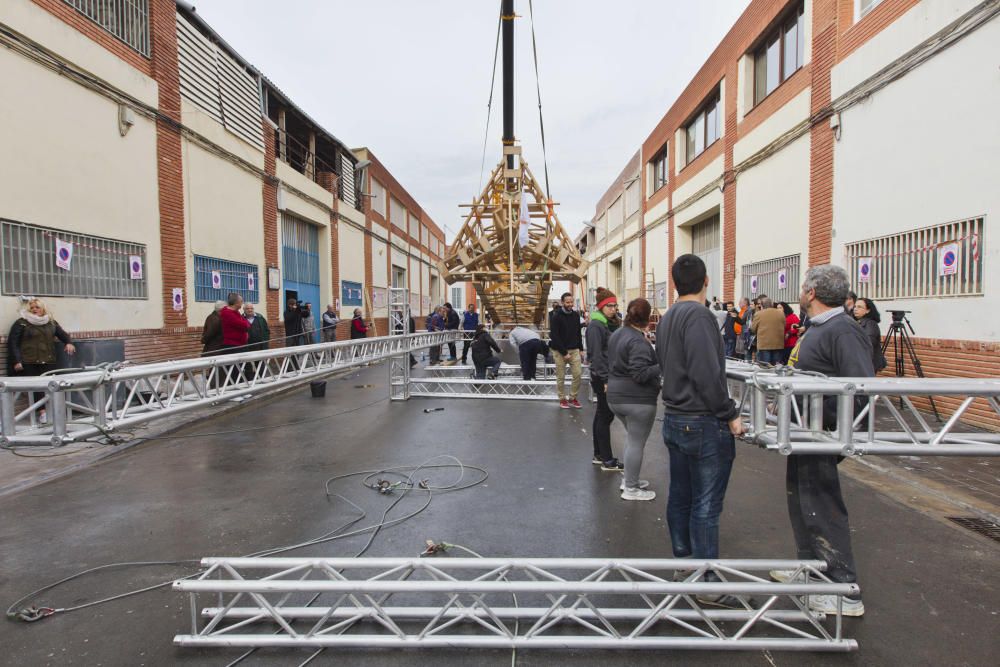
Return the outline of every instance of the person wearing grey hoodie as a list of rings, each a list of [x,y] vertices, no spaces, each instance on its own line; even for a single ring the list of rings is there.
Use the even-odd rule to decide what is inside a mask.
[[[608,362],[607,349],[609,338],[618,325],[618,306],[616,297],[611,291],[599,286],[596,292],[596,310],[592,313],[585,333],[587,355],[590,367],[590,379],[593,392],[596,399],[596,408],[592,427],[593,445],[593,464],[598,465],[605,471],[623,471],[623,465],[614,457],[611,446],[610,426],[615,416],[608,404],[606,388],[608,380]]]
[[[608,402],[613,412],[624,424],[627,435],[624,457],[625,469],[621,497],[625,500],[653,500],[656,496],[639,477],[645,445],[656,417],[658,397],[661,385],[661,369],[653,348],[645,336],[652,310],[650,303],[645,298],[636,298],[628,304],[623,326],[610,337],[608,348]]]

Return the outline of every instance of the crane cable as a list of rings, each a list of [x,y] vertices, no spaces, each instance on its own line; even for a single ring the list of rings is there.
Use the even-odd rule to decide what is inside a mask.
[[[491,77],[491,86],[488,105],[486,128],[484,138],[481,165],[481,170],[479,186],[479,192],[482,192],[486,153],[491,115],[492,102],[495,88],[495,78],[499,49],[501,29],[503,17],[501,8],[498,19],[493,65],[493,69]]]
[[[533,5],[532,0],[529,0],[529,13],[535,73],[536,77],[536,90],[538,101],[540,132],[543,155],[543,160],[545,183],[546,197],[551,203],[551,195],[549,187],[549,181],[547,161],[546,147],[540,90],[539,70],[538,65],[537,50],[533,17]]]

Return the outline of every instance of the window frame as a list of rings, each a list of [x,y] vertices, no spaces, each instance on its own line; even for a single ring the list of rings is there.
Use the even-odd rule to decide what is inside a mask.
[[[689,165],[698,157],[705,152],[722,137],[721,118],[719,111],[721,104],[721,86],[716,85],[713,92],[703,101],[697,110],[684,125],[684,131],[686,148],[685,153],[685,166]],[[714,139],[709,143],[708,138],[708,118],[710,109],[715,112],[715,125],[716,133]],[[700,123],[700,129],[702,146],[700,151],[691,149],[697,147],[697,137],[692,145],[692,130]]]
[[[650,162],[652,177],[652,187],[651,194],[654,194],[664,187],[668,185],[669,179],[669,141],[656,153]]]
[[[759,105],[804,67],[804,35],[805,31],[804,2],[800,1],[781,15],[760,39],[755,47],[749,52],[753,62],[753,79],[751,87],[753,101],[751,109]],[[786,75],[785,71],[786,67],[787,36],[788,30],[794,24],[795,28],[796,44],[795,48],[796,68]],[[777,43],[777,61],[776,65],[777,81],[771,90],[767,91],[767,81],[770,70],[767,59],[769,48]],[[764,79],[763,94],[758,96],[761,91],[757,86],[762,74]],[[759,66],[762,61],[765,67]]]
[[[863,4],[864,0],[854,0],[854,11],[855,23],[863,19],[879,6],[882,2],[882,0],[871,0],[871,5],[866,9],[864,9]]]

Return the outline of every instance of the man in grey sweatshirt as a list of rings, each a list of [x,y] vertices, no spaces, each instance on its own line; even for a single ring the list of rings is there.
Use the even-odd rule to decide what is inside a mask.
[[[823,560],[828,564],[827,574],[834,583],[853,583],[857,581],[847,509],[842,496],[837,466],[841,456],[807,454],[787,456],[786,485],[788,507],[799,558]],[[832,264],[811,267],[805,275],[800,296],[800,305],[809,315],[811,325],[790,354],[789,365],[796,369],[837,377],[874,377],[871,346],[862,329],[842,308],[849,294],[850,280],[845,270]],[[815,612],[836,613],[837,603],[835,596],[810,596],[809,605]],[[836,397],[830,396],[824,399],[823,428],[830,431],[836,428]],[[847,616],[864,615],[863,601],[844,597],[843,614]],[[770,575],[778,581],[788,581],[793,572],[775,570]],[[860,396],[855,402],[855,415],[864,406]]]
[[[734,436],[744,433],[737,406],[728,393],[723,342],[716,319],[704,305],[708,282],[705,264],[696,254],[684,254],[674,262],[671,272],[678,299],[665,313],[656,329],[656,353],[663,374],[662,397],[665,408],[663,436],[670,458],[670,481],[667,514],[674,558],[715,559],[719,552],[719,519],[735,453]],[[701,599],[704,603],[742,609],[739,599],[724,595]]]

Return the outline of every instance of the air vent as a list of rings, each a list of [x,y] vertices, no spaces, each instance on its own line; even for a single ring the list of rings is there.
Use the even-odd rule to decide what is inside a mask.
[[[1000,542],[1000,525],[988,520],[976,517],[948,517],[949,520],[967,529],[987,537],[995,541]]]

